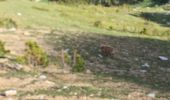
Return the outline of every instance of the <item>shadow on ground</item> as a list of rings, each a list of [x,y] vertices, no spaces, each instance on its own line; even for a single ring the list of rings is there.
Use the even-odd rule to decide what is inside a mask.
[[[166,27],[170,27],[170,13],[168,12],[164,13],[160,13],[148,12],[143,12],[137,15],[135,15],[133,16],[141,17],[147,20],[152,21],[156,23],[161,24],[161,25]]]
[[[142,38],[130,37],[120,37],[104,35],[95,34],[81,33],[79,32],[75,33],[71,32],[65,33],[58,31],[50,33],[45,37],[48,43],[52,45],[56,51],[58,51],[62,49],[66,49],[71,53],[73,49],[77,49],[80,54],[86,59],[87,67],[88,68],[95,73],[99,73],[103,75],[108,75],[108,74],[113,76],[113,78],[120,78],[135,82],[139,84],[148,86],[152,88],[163,90],[170,90],[170,85],[169,87],[170,81],[170,61],[162,61],[157,57],[160,56],[165,56],[170,58],[170,41],[164,41],[153,39]],[[101,56],[100,48],[100,44],[102,43],[105,42],[109,45],[113,47],[115,52],[113,56],[114,57],[107,57]]]

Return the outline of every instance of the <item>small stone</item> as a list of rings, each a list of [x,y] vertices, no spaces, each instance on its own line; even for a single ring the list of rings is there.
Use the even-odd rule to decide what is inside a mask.
[[[22,16],[22,13],[18,12],[17,14],[18,16]]]
[[[79,94],[77,93],[76,91],[74,94],[75,96]]]
[[[57,92],[61,92],[63,90],[59,89],[58,88]]]
[[[88,68],[86,71],[87,74],[91,74],[92,73]]]
[[[141,73],[146,73],[148,71],[144,70],[140,70]]]
[[[68,89],[68,86],[63,86],[63,89]]]
[[[41,95],[40,98],[40,100],[45,100],[45,96],[43,95]]]
[[[135,61],[139,61],[139,59],[137,58],[135,58]]]
[[[103,56],[101,54],[97,55],[101,58],[103,58]]]
[[[30,36],[31,34],[27,31],[26,30],[23,34],[26,36]]]
[[[14,27],[12,28],[10,28],[9,31],[16,31],[16,28]]]
[[[43,83],[45,83],[49,86],[54,86],[56,84],[54,82],[47,80]]]
[[[95,94],[90,94],[90,97],[93,97],[94,95]]]
[[[159,59],[163,61],[165,61],[169,60],[167,57],[163,56],[159,56]]]
[[[35,0],[35,2],[40,2],[42,0]]]
[[[20,70],[24,67],[20,64],[15,64],[14,67],[15,65],[15,69]]]
[[[40,75],[39,78],[41,80],[46,80],[47,78],[48,77],[44,75]]]
[[[150,92],[152,93],[147,94],[148,97],[155,98],[156,94],[154,92]]]
[[[146,63],[141,66],[144,67],[150,68],[149,67],[151,66],[147,63]]]
[[[17,95],[17,91],[14,89],[9,90],[5,91],[5,96],[16,96]]]
[[[21,64],[9,63],[5,63],[4,66],[9,68],[12,69],[20,70],[24,68],[23,67]]]

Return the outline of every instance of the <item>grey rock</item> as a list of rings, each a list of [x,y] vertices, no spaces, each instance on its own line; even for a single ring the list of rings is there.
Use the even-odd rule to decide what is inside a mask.
[[[7,67],[11,69],[21,70],[23,67],[21,64],[13,63],[7,63],[3,65],[5,66],[3,67]]]
[[[161,61],[165,61],[169,60],[169,58],[164,56],[159,56],[159,58]]]

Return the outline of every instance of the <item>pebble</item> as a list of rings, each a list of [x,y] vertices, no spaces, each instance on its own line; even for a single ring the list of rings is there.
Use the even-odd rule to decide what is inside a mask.
[[[14,31],[18,30],[14,27],[12,28],[10,28],[9,31]]]
[[[17,14],[18,16],[22,16],[22,13],[18,12]]]
[[[103,58],[103,56],[101,54],[97,55],[101,58]]]
[[[39,78],[41,80],[46,80],[47,78],[48,77],[44,75],[40,75]]]
[[[90,97],[93,97],[94,95],[95,94],[90,94]]]
[[[32,34],[30,33],[27,31],[26,30],[23,34],[26,36],[30,36]]]
[[[147,63],[146,63],[141,66],[144,67],[150,68],[149,67],[151,66]]]
[[[92,73],[88,68],[86,71],[87,74],[91,74]]]
[[[68,89],[68,86],[63,86],[63,89]]]
[[[79,94],[77,93],[76,91],[74,94],[75,96]]]
[[[57,92],[61,92],[63,90],[59,89],[58,88]]]
[[[16,64],[14,65],[15,69],[20,70],[24,67],[20,64]]]
[[[169,60],[167,57],[163,56],[159,56],[159,59],[163,61],[165,61]]]
[[[147,94],[148,97],[155,98],[156,94],[154,92],[150,92],[152,93]]]
[[[5,96],[16,96],[17,94],[17,90],[13,89],[5,91]]]

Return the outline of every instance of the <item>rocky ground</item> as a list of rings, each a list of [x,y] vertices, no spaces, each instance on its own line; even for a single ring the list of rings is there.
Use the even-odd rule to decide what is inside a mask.
[[[11,55],[6,58],[0,58],[0,62],[1,66],[0,71],[0,94],[1,92],[0,100],[69,100],[67,99],[74,100],[166,100],[170,99],[170,93],[167,91],[162,91],[158,89],[128,81],[120,78],[102,75],[98,74],[94,74],[89,70],[83,73],[73,73],[65,69],[53,64],[46,68],[33,67],[25,65],[13,64],[10,61]],[[44,36],[50,32],[49,30],[38,30],[33,29],[27,30],[23,29],[19,30],[6,30],[0,29],[0,39],[6,43],[6,49],[10,50],[12,55],[17,55],[22,54],[25,48],[25,42],[30,39],[36,41],[50,54],[54,52],[52,47],[45,42],[44,41]],[[146,67],[149,65],[145,65]]]

